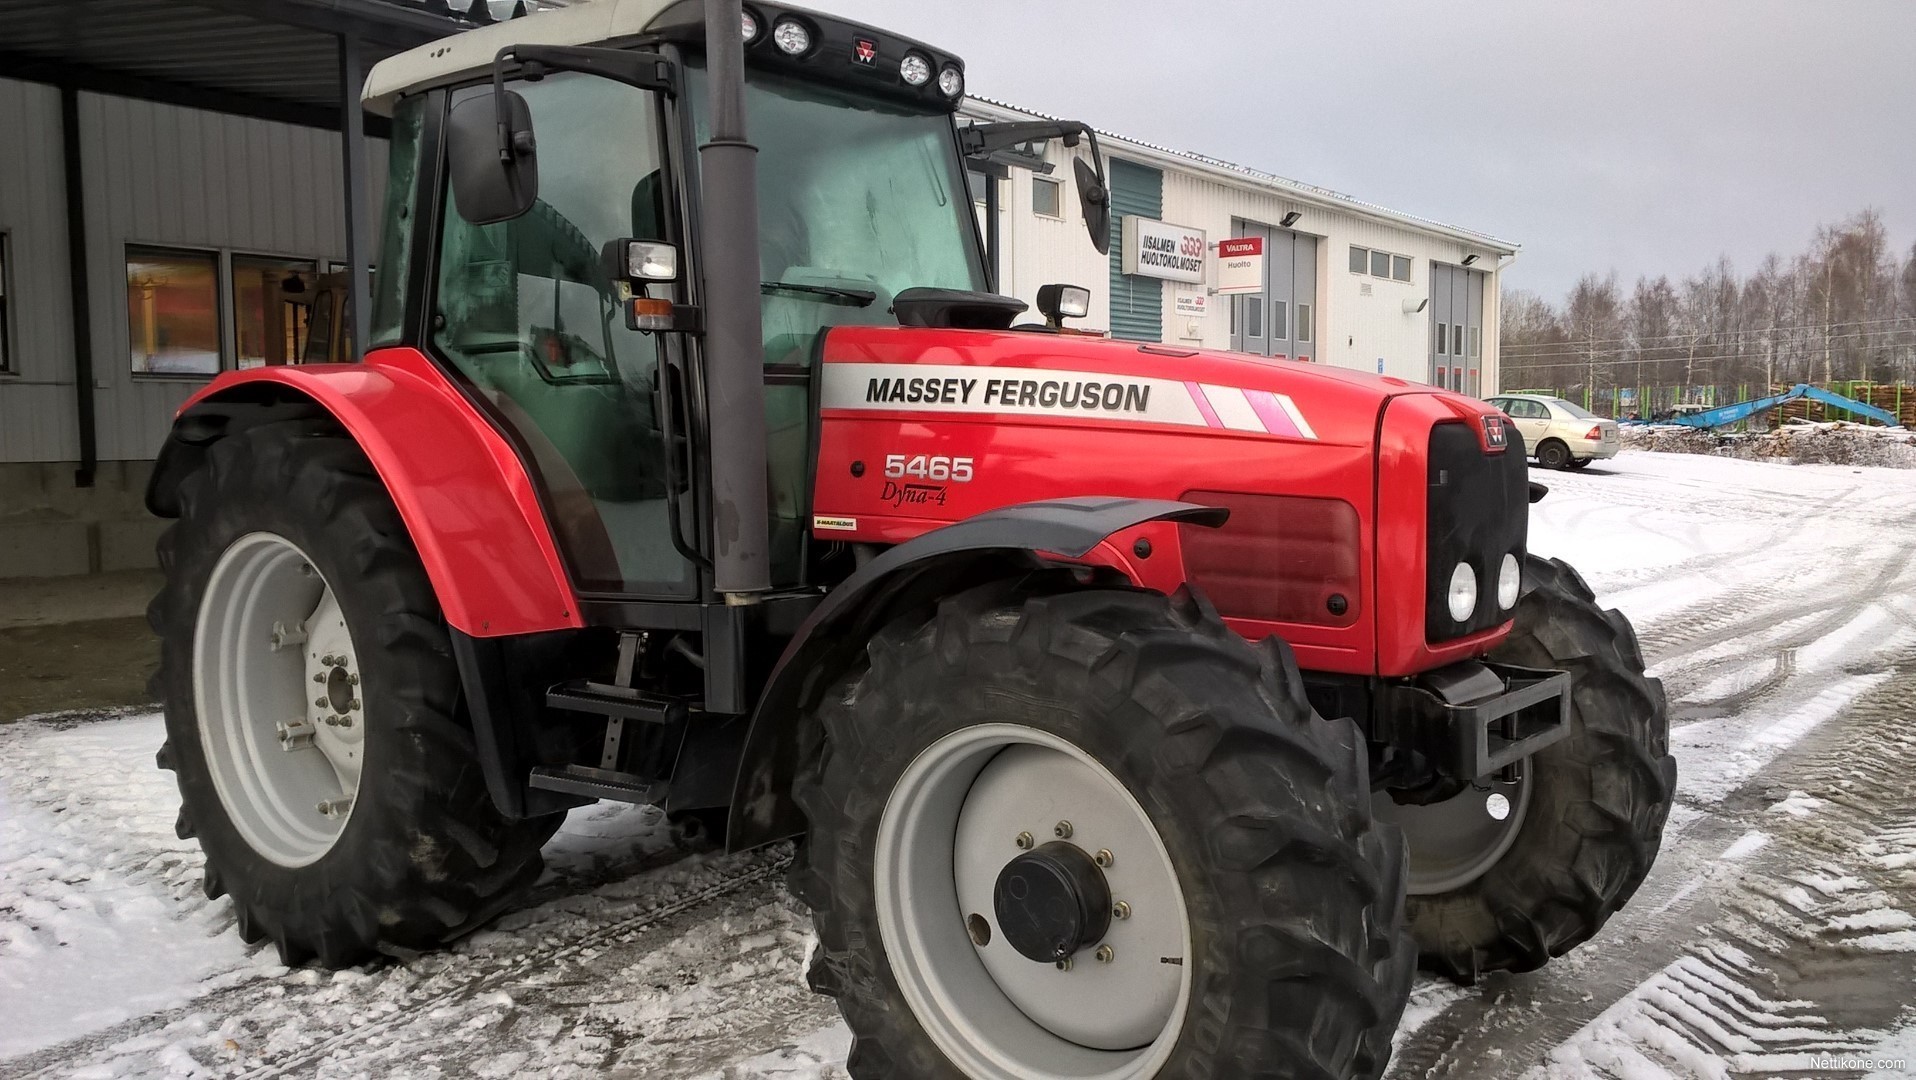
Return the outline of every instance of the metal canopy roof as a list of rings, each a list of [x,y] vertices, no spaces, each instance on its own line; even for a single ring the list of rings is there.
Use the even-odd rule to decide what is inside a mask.
[[[444,36],[541,8],[562,6],[552,0],[207,0],[0,0],[0,78],[11,77],[337,129],[342,101],[340,39],[346,35],[358,41],[361,69],[382,58]]]

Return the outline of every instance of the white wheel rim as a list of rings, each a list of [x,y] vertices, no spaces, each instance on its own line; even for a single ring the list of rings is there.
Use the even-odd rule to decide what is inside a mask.
[[[195,701],[203,749],[216,790],[231,822],[257,854],[281,866],[298,867],[317,861],[335,845],[350,816],[364,762],[365,722],[359,694],[360,664],[333,590],[303,551],[279,535],[258,531],[239,538],[221,556],[209,578],[196,625],[193,661]]]
[[[1441,802],[1421,805],[1396,803],[1386,790],[1372,794],[1373,815],[1377,820],[1395,824],[1404,832],[1409,854],[1408,893],[1412,895],[1439,895],[1459,889],[1483,876],[1507,853],[1521,831],[1530,806],[1532,762],[1525,762],[1517,780],[1509,783],[1492,775]]]
[[[907,767],[890,796],[880,822],[875,855],[875,893],[881,938],[902,994],[922,1026],[951,1061],[978,1080],[1049,1080],[1068,1077],[1125,1080],[1155,1076],[1177,1043],[1190,998],[1192,949],[1188,916],[1174,867],[1149,815],[1115,776],[1080,748],[1048,732],[1009,723],[964,728],[931,744]],[[1068,970],[1023,958],[999,933],[991,895],[1000,868],[1021,853],[1017,836],[1028,831],[1036,844],[1053,841],[1060,821],[1071,823],[1069,840],[1089,853],[1112,852],[1104,871],[1113,899],[1128,904],[1128,918],[1114,918],[1103,937],[1076,953]],[[987,945],[976,945],[966,926],[970,915],[984,916],[993,932]],[[1097,944],[1111,946],[1111,960],[1098,959]]]

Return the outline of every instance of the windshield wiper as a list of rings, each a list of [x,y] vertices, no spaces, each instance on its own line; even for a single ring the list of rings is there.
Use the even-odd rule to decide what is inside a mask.
[[[761,281],[761,292],[790,292],[820,297],[832,302],[848,306],[863,307],[871,305],[878,296],[872,291],[787,282]]]

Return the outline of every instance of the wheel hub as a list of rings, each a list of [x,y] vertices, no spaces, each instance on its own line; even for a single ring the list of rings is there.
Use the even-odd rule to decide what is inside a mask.
[[[874,887],[880,932],[902,995],[938,1046],[968,1075],[985,1080],[1029,1080],[1034,1077],[1139,1080],[1158,1074],[1182,1030],[1192,994],[1192,939],[1180,881],[1152,818],[1103,764],[1060,736],[1024,725],[992,723],[961,729],[928,746],[897,780],[878,827]],[[1038,834],[1057,838],[1039,847]]]
[[[1113,903],[1110,886],[1091,855],[1069,842],[1054,841],[1010,860],[999,874],[993,892],[993,906],[1002,936],[1018,953],[1035,962],[1057,963],[1102,940],[1111,922]]]

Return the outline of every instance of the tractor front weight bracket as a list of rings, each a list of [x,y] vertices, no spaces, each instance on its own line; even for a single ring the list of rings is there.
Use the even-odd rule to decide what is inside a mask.
[[[1441,776],[1470,781],[1515,765],[1568,735],[1569,676],[1566,672],[1470,661],[1429,672],[1412,680],[1386,682],[1376,688],[1371,739],[1419,755]]]

